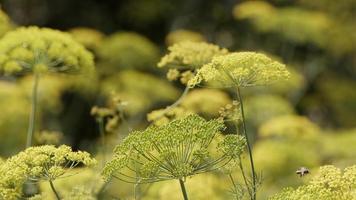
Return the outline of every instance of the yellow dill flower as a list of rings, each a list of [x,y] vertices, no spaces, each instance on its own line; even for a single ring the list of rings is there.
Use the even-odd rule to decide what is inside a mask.
[[[182,42],[186,41],[197,42],[202,42],[206,41],[206,40],[203,35],[197,32],[192,31],[183,29],[179,29],[171,32],[167,35],[165,40],[167,45],[171,45]]]
[[[72,39],[71,35],[59,31],[47,28],[29,27],[21,27],[13,31],[8,32],[0,41],[0,72],[7,74],[25,73],[27,72],[42,73],[47,71],[51,72],[74,73],[86,73],[94,71],[93,55],[85,49],[82,45]]]
[[[78,27],[68,30],[68,31],[76,41],[77,41],[83,45],[87,48],[95,51],[101,44],[105,36],[102,32],[100,32],[97,30],[89,28],[83,27]]]
[[[152,122],[154,125],[159,126],[166,124],[173,120],[177,119],[181,119],[190,115],[194,113],[193,112],[184,108],[185,107],[175,106],[177,107],[163,109],[155,110],[154,110],[147,114],[147,120],[148,122]]]
[[[288,79],[289,73],[284,65],[278,62],[273,60],[265,55],[260,53],[250,52],[241,52],[237,53],[231,53],[226,55],[214,57],[211,62],[205,65],[197,71],[197,73],[195,77],[189,81],[188,86],[193,87],[203,81],[209,82],[213,82],[221,87],[244,87],[260,85],[265,85],[273,83],[280,80]]]
[[[182,101],[180,105],[186,109],[198,114],[200,114],[212,117],[218,115],[219,113],[220,108],[230,103],[231,101],[230,97],[224,92],[220,90],[214,89],[196,89],[187,94]]]
[[[161,60],[158,64],[158,67],[165,67],[176,68],[180,69],[181,68],[196,69],[201,67],[205,64],[209,63],[214,56],[223,55],[228,53],[228,51],[215,45],[203,42],[195,42],[188,41],[179,43],[173,45],[168,48],[169,52],[168,54],[161,58]]]
[[[246,19],[250,20],[257,30],[264,32],[272,32],[280,34],[283,37],[289,40],[299,43],[313,42],[314,43],[323,46],[327,41],[327,33],[331,27],[332,21],[323,13],[314,11],[304,10],[299,8],[287,7],[279,9],[274,7],[267,2],[263,1],[249,1],[236,5],[233,12],[235,18],[242,20]]]
[[[178,90],[167,81],[159,78],[150,74],[136,71],[132,70],[124,70],[103,80],[102,82],[101,89],[105,95],[109,95],[113,92],[115,92],[119,98],[128,103],[127,104],[127,110],[130,114],[134,114],[145,110],[150,108],[154,103],[161,102],[173,101],[177,98],[179,93]]]
[[[258,96],[253,96],[246,98],[245,111],[246,109],[246,120],[253,125],[257,127],[263,123],[275,117],[285,115],[290,115],[295,113],[293,106],[288,101],[281,97],[276,95],[256,95]]]
[[[310,182],[295,189],[291,188],[286,188],[281,192],[268,199],[273,200],[298,200],[302,199],[309,200],[319,199],[332,200],[350,200],[355,199],[356,181],[356,165],[351,166],[346,168],[342,171],[342,170],[331,165],[321,167],[316,175],[312,178]]]
[[[28,179],[37,181],[42,180],[47,180],[52,181],[70,174],[67,172],[79,164],[83,164],[86,166],[91,166],[96,164],[96,160],[90,157],[90,153],[79,151],[74,153],[71,148],[65,145],[57,147],[50,145],[43,145],[45,146],[30,147],[7,160],[4,164],[0,166],[0,199],[15,199],[21,196],[22,188],[23,185]]]
[[[320,128],[306,117],[294,115],[284,115],[286,116],[281,116],[273,118],[269,120],[262,124],[258,131],[259,136],[263,138],[284,138],[294,140],[315,140],[320,133]]]
[[[98,55],[101,62],[99,70],[104,73],[109,73],[116,72],[123,69],[140,69],[147,70],[154,69],[155,64],[159,58],[159,51],[157,46],[147,38],[143,36],[133,32],[118,32],[120,33],[115,33],[105,38],[100,46],[98,50]]]

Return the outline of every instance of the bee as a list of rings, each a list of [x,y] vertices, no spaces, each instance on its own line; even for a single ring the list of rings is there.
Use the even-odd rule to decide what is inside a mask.
[[[303,176],[310,173],[309,169],[305,167],[301,167],[296,171],[296,175],[297,173],[300,177],[304,177]]]

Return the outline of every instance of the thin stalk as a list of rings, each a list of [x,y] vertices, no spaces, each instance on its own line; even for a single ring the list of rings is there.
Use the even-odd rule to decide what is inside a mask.
[[[106,160],[106,143],[105,134],[104,119],[102,118],[101,117],[98,121],[99,126],[99,130],[101,143],[102,147],[101,145],[101,151],[103,152],[101,152],[103,157],[102,158],[102,164],[104,167]]]
[[[179,179],[179,181],[181,188],[184,199],[184,200],[188,200],[188,196],[186,190],[184,182],[182,179]]]
[[[60,200],[61,199],[58,193],[55,188],[53,183],[52,180],[49,180],[50,186],[55,195],[57,199],[58,200]]]
[[[247,132],[246,127],[245,117],[243,103],[241,92],[239,87],[237,87],[237,93],[238,99],[240,103],[241,114],[242,120],[243,131],[246,138],[248,150],[250,162],[252,173],[253,185],[252,200],[256,200],[256,176],[254,164],[252,153],[252,149],[249,141]]]
[[[29,125],[27,135],[26,148],[30,147],[32,144],[32,140],[35,128],[36,117],[37,103],[37,98],[39,79],[39,75],[35,73],[34,77],[32,90],[31,105],[31,110],[29,118]]]

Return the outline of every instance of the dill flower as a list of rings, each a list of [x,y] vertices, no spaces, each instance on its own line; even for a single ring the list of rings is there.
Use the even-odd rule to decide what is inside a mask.
[[[192,31],[184,29],[180,29],[171,32],[167,35],[165,40],[167,45],[171,45],[182,42],[186,41],[197,42],[203,42],[206,40],[203,35],[197,32]]]
[[[188,110],[189,110],[197,114],[201,114],[203,115],[212,117],[213,116],[217,116],[219,112],[220,108],[230,103],[231,101],[229,95],[222,91],[217,89],[196,89],[187,94],[182,101],[180,105]]]
[[[94,51],[100,46],[105,36],[105,35],[97,30],[89,28],[83,27],[78,27],[71,29],[68,31],[72,36],[75,40],[83,45],[87,48]]]
[[[259,136],[263,138],[282,138],[294,140],[315,140],[320,133],[320,128],[306,117],[294,115],[284,115],[286,116],[281,116],[273,118],[261,125],[258,131]]]
[[[245,147],[245,139],[237,135],[228,135],[224,136],[220,135],[220,131],[224,128],[223,122],[216,120],[206,121],[202,118],[196,115],[191,115],[183,119],[173,121],[165,125],[159,126],[152,126],[143,131],[137,131],[132,133],[127,137],[114,149],[114,158],[106,164],[103,171],[103,175],[107,181],[112,177],[126,182],[137,183],[151,183],[165,180],[178,179],[183,182],[186,177],[192,176],[196,174],[212,171],[220,168],[233,160],[237,160]],[[209,152],[209,147],[214,139],[219,139],[214,153]]]
[[[273,60],[265,55],[260,53],[250,52],[241,52],[237,53],[231,53],[226,55],[214,57],[211,62],[198,69],[196,76],[188,82],[189,87],[193,87],[198,84],[199,84],[203,81],[216,83],[218,86],[225,87],[244,87],[260,85],[265,85],[273,83],[276,81],[281,80],[288,79],[289,73],[284,65],[278,62]]]
[[[194,113],[189,110],[185,109],[186,108],[179,106],[177,106],[175,107],[167,109],[162,109],[154,110],[147,114],[147,120],[148,122],[152,122],[154,125],[159,126],[166,124],[176,119],[182,119]]]
[[[346,168],[342,171],[342,170],[331,165],[329,165],[320,167],[319,171],[307,184],[300,186],[296,189],[290,188],[286,188],[281,192],[268,199],[273,200],[301,200],[299,199],[308,200],[320,199],[331,200],[348,200],[355,199],[356,181],[356,165],[351,166]]]
[[[0,41],[0,72],[7,74],[11,74],[31,72],[38,73],[49,72],[72,73],[83,73],[92,72],[94,68],[93,57],[91,53],[87,51],[84,47],[72,39],[71,35],[59,31],[47,28],[29,27],[22,27],[7,33]]]
[[[159,58],[159,51],[157,46],[147,38],[143,36],[133,32],[118,32],[120,33],[115,33],[105,38],[100,46],[98,50],[98,56],[101,62],[99,70],[105,73],[109,74],[124,69],[134,69],[149,70],[155,66],[155,64]]]
[[[250,20],[256,29],[264,33],[273,32],[278,34],[287,39],[297,43],[303,43],[312,42],[322,47],[327,41],[327,33],[331,27],[332,22],[324,13],[320,12],[305,10],[299,8],[287,7],[279,9],[274,7],[267,2],[263,1],[249,1],[236,5],[233,12],[236,19],[243,20]]]
[[[281,97],[276,95],[272,95],[264,94],[266,95],[261,95],[253,96],[246,98],[246,120],[253,125],[257,127],[267,121],[274,118],[275,117],[285,115],[290,115],[295,113],[293,106],[288,101]]]
[[[43,146],[31,147],[8,159],[4,164],[0,166],[0,199],[16,199],[21,196],[22,185],[29,179],[37,181],[40,180],[45,180],[52,181],[58,178],[65,177],[68,173],[69,170],[80,164],[87,166],[91,166],[96,164],[96,160],[90,157],[90,154],[86,152],[73,152],[71,148],[64,145],[57,147],[50,145],[45,145]]]
[[[158,67],[163,68],[163,67],[183,69],[196,69],[201,67],[205,64],[209,63],[214,56],[223,55],[228,53],[228,51],[215,45],[203,42],[195,42],[187,41],[179,43],[173,45],[168,48],[169,52],[168,54],[161,58],[160,62],[158,63]]]
[[[129,114],[136,114],[140,112],[150,108],[154,103],[172,101],[176,99],[178,95],[178,90],[168,82],[153,75],[146,73],[136,71],[132,70],[124,70],[103,80],[102,82],[101,89],[105,95],[109,95],[114,91],[122,100],[127,102],[127,106],[126,109]]]

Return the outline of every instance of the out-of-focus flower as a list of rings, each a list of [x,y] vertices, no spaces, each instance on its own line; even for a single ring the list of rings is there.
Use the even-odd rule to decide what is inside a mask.
[[[71,73],[91,73],[94,69],[93,55],[80,44],[73,39],[69,34],[48,28],[28,27],[22,27],[7,33],[0,41],[0,73],[11,74],[31,72],[38,73],[50,72]]]
[[[83,27],[78,27],[76,28],[70,29],[68,32],[71,34],[74,39],[83,45],[87,48],[91,50],[96,51],[97,49],[101,44],[105,36],[102,32],[100,32],[97,30],[89,28]]]
[[[295,189],[291,188],[287,188],[270,198],[270,200],[286,200],[284,199],[293,200],[307,199],[309,200],[316,199],[339,200],[349,200],[355,198],[356,182],[356,165],[345,168],[342,173],[341,169],[335,167],[330,165],[320,167],[319,171],[310,181],[310,182]]]
[[[315,140],[320,133],[320,128],[306,117],[294,115],[284,115],[286,116],[281,116],[273,118],[265,122],[259,129],[258,133],[260,137],[265,138],[280,138],[297,141],[300,140]]]
[[[140,112],[150,108],[154,103],[160,102],[171,101],[175,100],[178,96],[178,91],[176,88],[169,84],[169,82],[149,74],[131,70],[126,70],[118,73],[104,80],[101,87],[104,94],[109,95],[113,92],[123,100],[127,102],[127,111],[131,114],[136,114]]]
[[[196,89],[187,94],[182,101],[180,105],[188,110],[189,110],[195,113],[204,115],[212,117],[213,116],[217,116],[219,113],[220,108],[223,107],[231,102],[231,100],[229,96],[224,92],[220,90],[214,89]]]
[[[182,42],[186,41],[197,42],[202,42],[206,41],[206,40],[203,35],[197,32],[192,31],[183,29],[179,29],[171,32],[166,36],[166,44],[170,46],[171,45]]]
[[[159,51],[157,46],[148,39],[143,36],[136,33],[130,32],[119,32],[111,35],[104,39],[98,51],[98,55],[101,63],[98,70],[106,74],[110,74],[114,72],[125,69],[133,69],[150,70],[154,69],[155,64],[159,58]]]
[[[179,106],[175,106],[177,107],[163,109],[155,110],[154,110],[147,114],[147,120],[157,126],[160,126],[168,123],[176,119],[181,119],[186,117],[194,113],[189,110],[185,109],[186,108]]]
[[[250,52],[241,52],[239,53],[231,53],[226,55],[214,57],[211,62],[205,65],[197,71],[197,73],[195,77],[189,81],[188,85],[192,87],[204,81],[207,82],[213,82],[222,87],[244,87],[260,85],[265,85],[273,83],[279,80],[289,79],[289,73],[284,65],[278,62],[273,60],[265,55],[260,53]]]
[[[220,131],[224,128],[223,122],[216,120],[206,121],[202,118],[196,115],[191,115],[183,119],[173,121],[165,125],[159,126],[152,126],[143,131],[137,131],[132,133],[120,144],[114,149],[114,159],[107,163],[103,171],[103,175],[107,180],[113,177],[127,182],[136,183],[147,183],[175,179],[185,180],[187,177],[215,170],[228,163],[232,160],[238,160],[245,146],[245,139],[238,135],[220,135]],[[214,138],[219,141],[213,154],[209,147]],[[132,173],[124,169],[133,169]],[[181,152],[188,152],[182,154]]]
[[[228,51],[215,45],[203,42],[195,42],[187,41],[179,43],[173,45],[168,48],[169,52],[168,54],[164,56],[158,64],[158,67],[162,67],[182,69],[197,69],[210,62],[214,56],[223,55],[228,53]]]
[[[256,95],[258,96],[253,96],[246,98],[245,104],[246,116],[246,120],[253,125],[257,127],[268,120],[278,116],[295,114],[294,113],[294,109],[293,107],[288,101],[281,97],[276,95]]]
[[[49,131],[45,130],[35,134],[35,140],[37,144],[42,145],[55,145],[59,144],[61,139],[62,139],[63,135],[63,133],[55,131]]]

